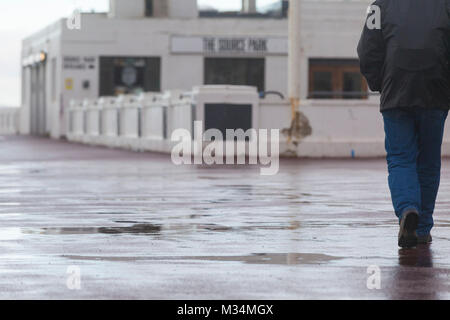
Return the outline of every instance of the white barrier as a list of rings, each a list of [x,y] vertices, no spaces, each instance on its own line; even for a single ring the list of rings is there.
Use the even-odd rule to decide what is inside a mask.
[[[133,95],[123,95],[118,97],[116,105],[117,128],[116,129],[118,138],[116,146],[120,147],[132,149],[138,149],[138,140],[140,136],[140,106],[138,103],[138,98]]]
[[[18,124],[19,108],[12,108],[0,107],[0,134],[3,135],[13,135],[18,133]]]
[[[68,113],[67,122],[67,126],[68,130],[67,137],[68,139],[73,141],[82,142],[82,137],[84,133],[84,101],[79,101],[71,100],[70,107]]]
[[[208,119],[205,111],[211,106],[228,109],[228,105],[239,106],[239,104],[251,109],[250,114],[254,117],[248,122],[248,127],[256,127],[258,123],[258,101],[256,89],[251,87],[229,86],[206,86],[196,88],[191,92],[169,91],[162,94],[154,93],[144,93],[139,96],[131,95],[125,95],[117,97],[103,97],[97,100],[72,101],[68,113],[68,125],[69,131],[67,135],[68,140],[90,144],[144,151],[170,152],[177,142],[171,142],[171,134],[178,129],[186,129],[194,138],[194,121],[201,121],[206,126]],[[208,113],[213,115],[209,121],[220,119],[220,113],[214,117],[214,111]]]
[[[95,145],[102,145],[110,147],[117,147],[135,150],[167,152],[171,149],[170,133],[177,128],[190,128],[193,121],[191,114],[191,101],[179,91],[172,91],[164,94],[150,93],[144,93],[139,96],[125,95],[117,97],[103,97],[97,100],[72,101],[68,113],[68,125],[69,131],[67,135],[68,140]]]
[[[141,135],[142,139],[147,140],[152,140],[161,141],[168,138],[167,129],[167,111],[168,105],[164,103],[164,100],[162,95],[151,93],[143,93],[138,97],[138,102],[141,107]]]
[[[86,124],[85,131],[86,129],[84,142],[88,143],[92,140],[94,140],[101,135],[101,109],[99,104],[99,100],[85,100],[84,105],[85,103],[85,118]]]
[[[174,130],[179,129],[186,129],[192,133],[192,125],[195,120],[192,113],[192,107],[193,101],[191,95],[178,91],[170,91],[160,95],[146,96],[142,95],[140,99],[141,111],[141,124],[142,132],[139,146],[140,150],[147,151],[170,152],[174,144],[171,140],[171,135]]]

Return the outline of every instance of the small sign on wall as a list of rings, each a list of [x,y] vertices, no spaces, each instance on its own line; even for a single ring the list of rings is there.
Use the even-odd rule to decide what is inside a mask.
[[[63,68],[67,70],[92,70],[96,69],[97,60],[96,57],[92,56],[64,56],[63,59]]]
[[[65,81],[65,89],[68,90],[73,90],[73,79],[71,78],[66,78]]]

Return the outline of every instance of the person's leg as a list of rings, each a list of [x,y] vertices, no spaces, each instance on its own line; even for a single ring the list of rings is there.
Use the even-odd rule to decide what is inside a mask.
[[[440,182],[441,162],[441,152],[444,129],[445,121],[449,112],[437,109],[424,109],[418,111],[419,143],[418,151],[417,168],[421,191],[421,208],[417,233],[419,237],[427,236],[430,232],[434,224],[433,215]]]
[[[421,199],[420,188],[417,171],[418,137],[415,115],[414,110],[393,109],[393,110],[384,111],[383,115],[386,138],[385,142],[387,154],[387,159],[389,174],[389,186],[391,193],[392,201],[396,215],[400,220],[405,212],[412,209],[419,213],[421,208]]]

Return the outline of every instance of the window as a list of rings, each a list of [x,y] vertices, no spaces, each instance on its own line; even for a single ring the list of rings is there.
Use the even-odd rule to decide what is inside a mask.
[[[113,96],[121,94],[137,94],[141,92],[160,92],[160,58],[136,57],[100,57],[100,96]]]
[[[367,99],[368,95],[368,87],[366,82],[360,72],[358,60],[350,59],[310,59],[309,66],[309,98],[316,99]]]
[[[148,17],[152,17],[153,15],[153,0],[145,0],[145,16]]]
[[[205,84],[217,84],[240,85],[256,86],[260,92],[265,90],[265,58],[205,58],[205,69],[204,80]]]

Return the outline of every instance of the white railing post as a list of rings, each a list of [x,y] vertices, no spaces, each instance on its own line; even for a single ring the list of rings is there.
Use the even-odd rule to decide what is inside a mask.
[[[139,137],[139,108],[138,97],[134,95],[124,95],[119,98],[120,103],[119,104],[120,111],[119,114],[120,136],[120,145],[127,148],[136,149],[140,146],[137,140]]]
[[[20,108],[8,107],[3,107],[1,108],[0,109],[0,134],[5,135],[14,135],[18,133],[18,120]]]

